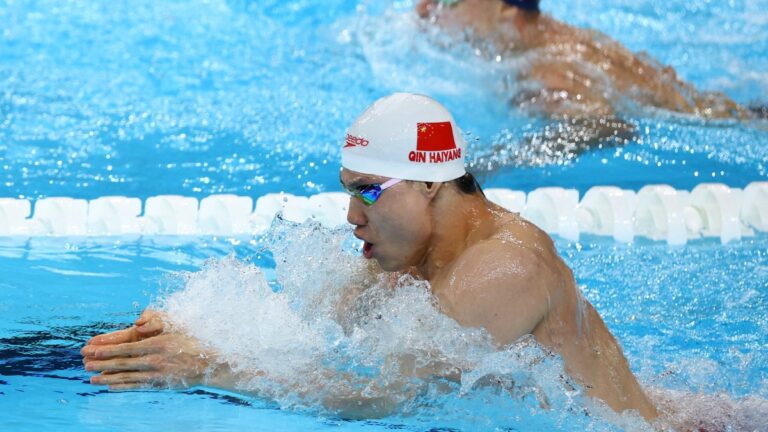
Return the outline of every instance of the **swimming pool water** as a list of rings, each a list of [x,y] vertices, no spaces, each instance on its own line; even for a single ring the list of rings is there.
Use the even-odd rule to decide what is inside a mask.
[[[408,1],[326,1],[59,2],[2,0],[0,12],[0,196],[35,198],[54,196],[90,198],[113,194],[141,197],[170,193],[201,197],[223,192],[254,196],[281,191],[301,195],[337,190],[339,137],[355,115],[376,98],[395,90],[427,92],[445,103],[471,138],[470,156],[486,186],[527,190],[552,184],[586,190],[593,185],[610,184],[629,189],[662,182],[684,190],[710,180],[738,187],[768,177],[768,134],[765,123],[705,122],[689,118],[637,117],[639,138],[628,145],[545,162],[488,152],[493,143],[510,146],[542,124],[508,108],[503,96],[495,93],[500,73],[459,45],[447,53],[419,39]],[[206,258],[236,254],[270,270],[275,265],[261,256],[255,239],[125,239],[0,239],[0,429],[143,430],[157,429],[354,430],[456,430],[615,429],[605,419],[531,411],[530,405],[477,391],[418,402],[414,410],[379,420],[347,421],[312,412],[280,409],[275,403],[200,389],[182,392],[109,393],[84,383],[78,349],[90,335],[127,324],[167,284],[168,272],[198,270]],[[745,422],[764,414],[768,391],[768,237],[760,234],[730,245],[702,239],[680,249],[641,240],[626,246],[588,236],[576,244],[557,240],[558,248],[584,291],[619,340],[642,383],[667,397],[676,392],[727,398]],[[724,91],[742,104],[768,104],[768,5],[765,1],[615,2],[589,1],[544,2],[541,8],[568,22],[601,30],[635,50],[642,50],[677,69],[680,76],[704,89]],[[706,401],[679,396],[692,409],[715,411]],[[493,172],[485,172],[480,165],[492,159],[499,163]]]
[[[463,129],[478,138],[469,157],[477,156],[507,130],[519,138],[532,121],[508,108],[502,96],[492,93],[498,79],[481,59],[443,53],[420,40],[408,14],[409,2],[334,0],[319,5],[309,1],[281,2],[116,2],[105,4],[82,2],[3,2],[0,11],[3,27],[0,63],[0,180],[4,196],[40,197],[61,195],[88,198],[116,194],[144,197],[165,192],[201,196],[222,192],[258,195],[283,190],[297,195],[335,189],[339,133],[373,100],[395,90],[421,91],[434,95],[453,111]],[[748,2],[717,6],[707,2],[667,2],[663,8],[650,2],[595,4],[588,2],[545,2],[543,7],[566,21],[601,29],[636,50],[642,50],[679,69],[681,75],[704,89],[727,91],[740,103],[766,103],[766,31],[763,2]],[[490,185],[526,189],[543,185],[574,185],[583,191],[593,184],[613,184],[630,187],[661,181],[683,189],[704,181],[722,181],[737,187],[766,176],[765,129],[727,123],[704,126],[692,119],[641,120],[641,143],[618,150],[607,150],[564,166],[556,164],[518,171],[519,163],[501,170],[487,180]]]
[[[181,430],[196,424],[212,430],[252,429],[259,430],[323,430],[327,429],[356,430],[448,428],[470,430],[517,427],[528,431],[535,422],[564,430],[580,418],[548,419],[546,414],[531,412],[522,401],[501,406],[499,396],[452,394],[443,399],[422,402],[412,413],[368,421],[345,421],[327,416],[280,410],[273,403],[202,389],[180,392],[111,393],[86,383],[87,375],[81,368],[79,348],[91,334],[119,328],[134,319],[139,311],[168,283],[168,272],[196,271],[205,259],[233,252],[268,269],[271,261],[253,251],[258,248],[247,242],[234,246],[228,242],[190,240],[184,245],[167,245],[152,241],[126,241],[118,246],[98,238],[75,248],[58,238],[24,245],[2,245],[2,271],[8,277],[0,290],[3,318],[0,330],[0,351],[2,380],[0,400],[3,424],[17,430],[37,430],[44,426],[85,430],[152,430],[159,427]],[[703,393],[711,397],[728,395],[736,405],[741,398],[744,412],[765,415],[765,405],[750,410],[743,398],[766,396],[768,306],[766,253],[768,238],[763,236],[726,247],[714,241],[702,241],[691,247],[676,250],[658,242],[623,247],[605,239],[588,238],[576,244],[557,243],[585,293],[623,345],[628,359],[642,382],[653,391]],[[607,422],[596,419],[586,423],[595,430],[613,430]],[[689,409],[700,409],[695,402]]]

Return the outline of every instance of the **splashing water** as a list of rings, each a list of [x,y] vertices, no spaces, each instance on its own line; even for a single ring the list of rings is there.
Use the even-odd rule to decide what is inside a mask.
[[[585,396],[581,387],[566,375],[561,360],[527,336],[508,346],[498,347],[484,330],[464,327],[442,313],[428,283],[406,276],[373,273],[367,261],[355,256],[353,242],[347,230],[325,228],[313,222],[297,225],[278,219],[261,243],[260,255],[271,256],[276,268],[261,268],[232,256],[208,261],[200,271],[181,274],[179,287],[162,295],[157,304],[169,315],[171,323],[216,350],[220,359],[246,378],[237,384],[240,391],[269,398],[284,407],[339,417],[387,417],[401,423],[423,425],[447,424],[451,427],[593,430],[652,430],[650,426],[634,413],[615,414],[600,402]],[[759,418],[768,412],[768,401],[756,396],[735,400],[724,394],[697,394],[656,387],[647,389],[664,417],[654,427],[670,428],[701,427],[735,430],[760,430]]]
[[[737,401],[723,394],[694,394],[664,389],[653,389],[648,393],[656,402],[662,414],[666,415],[668,424],[678,430],[690,429],[695,430],[750,431],[765,430],[768,413],[768,400],[753,396],[749,396]]]
[[[539,426],[554,429],[575,423],[598,430],[613,430],[612,422],[640,430],[647,426],[635,415],[618,416],[584,395],[581,388],[566,376],[561,361],[528,337],[506,347],[498,347],[484,330],[463,327],[442,313],[426,282],[407,277],[371,273],[366,262],[350,253],[348,232],[341,230],[330,230],[312,222],[298,225],[278,221],[263,243],[275,262],[275,272],[230,257],[208,261],[199,272],[182,274],[180,289],[170,292],[158,301],[175,325],[214,348],[234,370],[255,377],[238,383],[238,389],[270,397],[283,406],[346,416],[401,416],[408,421],[447,421],[453,424],[478,421],[493,427]]]

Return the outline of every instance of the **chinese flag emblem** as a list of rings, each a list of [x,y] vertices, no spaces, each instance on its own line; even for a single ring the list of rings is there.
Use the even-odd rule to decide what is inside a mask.
[[[439,151],[455,149],[456,147],[453,134],[452,127],[450,122],[435,122],[433,123],[417,123],[417,151]]]

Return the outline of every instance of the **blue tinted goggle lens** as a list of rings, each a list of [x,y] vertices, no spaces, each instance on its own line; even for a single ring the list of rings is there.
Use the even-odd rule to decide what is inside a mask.
[[[355,192],[355,196],[356,196],[363,201],[363,203],[369,206],[376,202],[380,196],[382,192],[381,185],[377,184],[372,185],[362,186]]]
[[[366,206],[370,206],[378,200],[383,191],[403,181],[400,179],[390,179],[382,184],[363,185],[353,188],[348,188],[342,181],[342,186],[347,193],[361,200]]]

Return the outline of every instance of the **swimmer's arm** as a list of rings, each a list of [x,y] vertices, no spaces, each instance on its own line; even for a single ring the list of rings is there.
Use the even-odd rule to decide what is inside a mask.
[[[616,114],[610,102],[605,95],[596,90],[592,83],[584,76],[588,75],[579,71],[579,64],[556,61],[540,60],[531,65],[527,78],[534,80],[541,85],[538,91],[524,91],[516,96],[515,102],[524,109],[556,118],[611,117]]]
[[[554,298],[558,296],[563,283],[557,270],[552,267],[540,253],[523,247],[504,245],[497,241],[490,241],[473,247],[472,253],[467,253],[457,268],[463,274],[456,285],[448,293],[445,307],[450,315],[464,326],[485,328],[499,345],[507,345],[532,332],[544,319]]]
[[[263,371],[255,370],[236,371],[220,359],[218,353],[200,344],[198,340],[182,333],[169,331],[161,313],[147,310],[131,328],[93,337],[81,350],[86,370],[99,373],[91,378],[91,384],[108,386],[110,390],[119,391],[149,389],[187,388],[197,386],[205,386],[256,397],[266,396],[247,390],[247,384],[253,380],[266,377]],[[396,382],[383,389],[361,377],[329,369],[316,376],[321,378],[294,390],[301,396],[324,395],[320,401],[326,409],[346,418],[361,418],[382,417],[395,411],[399,403],[392,395],[397,394],[400,384]]]
[[[264,372],[256,370],[235,372],[228,364],[217,361],[215,353],[201,349],[194,339],[180,334],[166,334],[136,342],[130,342],[116,346],[102,347],[86,361],[86,370],[101,372],[91,378],[91,384],[108,386],[109,390],[118,391],[153,389],[184,389],[197,386],[215,388],[253,397],[263,398],[269,396],[249,389],[248,384],[254,380],[267,377]],[[309,382],[294,390],[297,396],[311,400],[321,395],[319,401],[325,409],[345,418],[366,418],[383,417],[396,411],[400,403],[395,396],[398,389],[395,383],[386,388],[377,388],[374,383],[359,382],[362,378],[328,369],[324,375],[328,378]]]
[[[514,99],[515,104],[527,111],[544,115],[556,121],[534,137],[537,146],[551,147],[562,146],[573,148],[579,152],[606,142],[615,141],[611,144],[624,144],[635,136],[635,125],[619,119],[609,99],[588,82],[587,74],[578,72],[579,65],[569,63],[565,66],[557,62],[543,60],[532,64],[529,76],[543,87],[534,91],[521,91]]]
[[[335,316],[335,321],[340,324],[345,331],[351,330],[352,325],[350,321],[352,315],[352,311],[357,300],[366,288],[382,282],[387,286],[394,288],[403,273],[397,272],[386,272],[382,270],[374,260],[369,260],[368,264],[361,274],[354,278],[342,289],[342,293],[334,308]]]

